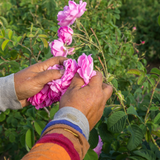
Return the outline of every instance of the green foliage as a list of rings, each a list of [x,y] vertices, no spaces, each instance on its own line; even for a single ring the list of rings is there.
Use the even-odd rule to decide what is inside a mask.
[[[139,33],[135,36],[133,31],[130,31],[128,27],[120,24],[120,28],[116,24],[120,17],[121,0],[87,0],[87,12],[71,26],[74,30],[74,34],[72,46],[76,49],[76,53],[69,57],[77,59],[84,51],[87,55],[92,54],[94,61],[95,69],[99,70],[103,75],[105,83],[111,84],[114,90],[112,97],[106,104],[102,118],[90,134],[89,141],[91,147],[86,155],[85,160],[98,160],[97,154],[92,149],[98,144],[98,135],[100,135],[104,144],[102,152],[99,158],[101,160],[111,159],[115,160],[134,159],[138,160],[155,159],[160,159],[160,153],[159,148],[160,142],[159,138],[160,134],[159,129],[160,121],[159,112],[160,100],[160,90],[158,87],[160,79],[160,69],[154,67],[148,75],[146,69],[146,60],[138,57],[136,52],[137,48],[142,51],[147,49],[148,45],[147,39],[143,33]],[[57,31],[58,27],[56,14],[67,4],[68,0],[61,1],[59,0],[18,0],[2,1],[2,2],[4,7],[0,11],[0,76],[5,76],[23,69],[37,62],[46,60],[52,56],[47,43],[57,38]],[[25,155],[40,137],[41,131],[48,122],[55,114],[58,110],[58,104],[54,104],[49,107],[47,113],[45,109],[37,110],[32,106],[26,107],[19,111],[7,110],[0,114],[0,155],[5,156],[14,160],[19,160]],[[157,11],[153,17],[156,17],[156,23],[152,23],[148,24],[151,21],[146,22],[148,27],[146,30],[145,35],[149,34],[148,29],[153,29],[157,22]],[[137,20],[137,31],[140,32],[142,27],[138,20],[143,21],[144,14],[135,17]],[[134,40],[137,35],[139,36],[137,44],[141,40],[145,40],[146,44],[142,46],[135,46]],[[132,5],[136,5],[134,1],[123,1],[122,9],[129,3],[131,8],[128,12],[132,11]],[[147,3],[143,3],[142,8],[146,10],[145,5],[149,6],[152,0]],[[153,10],[159,5],[155,3],[150,10]],[[139,5],[136,11],[140,13]],[[123,19],[123,10],[121,14],[121,19]],[[144,12],[149,16],[152,14]],[[154,50],[158,47],[156,43]],[[136,4],[140,4],[139,0]]]
[[[123,5],[120,9],[121,11],[120,17],[120,21],[118,23],[120,26],[123,20],[123,23],[129,25],[132,31],[135,33],[135,44],[138,48],[139,52],[138,55],[143,56],[145,52],[145,56],[148,60],[148,61],[160,59],[160,37],[159,39],[160,31],[160,27],[158,23],[160,24],[159,10],[160,6],[160,1],[158,0],[135,0],[137,1],[129,0],[121,0]],[[139,45],[142,41],[146,41],[144,45]],[[137,27],[136,31],[132,30],[132,27]]]

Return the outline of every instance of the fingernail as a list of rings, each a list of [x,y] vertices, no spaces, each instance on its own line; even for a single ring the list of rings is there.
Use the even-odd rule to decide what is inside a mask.
[[[61,71],[60,69],[60,74],[63,75],[65,71],[63,68]]]

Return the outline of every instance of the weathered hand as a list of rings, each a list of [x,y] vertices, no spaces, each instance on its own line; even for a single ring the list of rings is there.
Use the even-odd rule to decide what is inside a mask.
[[[100,119],[103,113],[104,108],[107,100],[111,97],[113,90],[111,86],[103,83],[102,75],[100,72],[96,72],[96,76],[92,77],[89,84],[86,86],[82,88],[83,87],[80,87],[84,85],[84,81],[80,77],[78,74],[76,74],[72,81],[70,86],[62,97],[60,101],[60,108],[67,106],[73,107],[81,111],[87,118],[89,122],[90,128],[91,131],[92,129]]]
[[[63,61],[67,59],[68,58],[60,57],[54,57],[42,62],[38,63],[31,66],[17,73],[16,72],[14,76],[15,86],[15,90],[18,98],[22,106],[23,107],[28,105],[29,103],[28,101],[27,103],[27,98],[31,97],[39,92],[43,88],[45,84],[54,79],[60,79],[64,72],[63,70],[47,70],[49,67],[54,65],[57,64],[63,65]]]

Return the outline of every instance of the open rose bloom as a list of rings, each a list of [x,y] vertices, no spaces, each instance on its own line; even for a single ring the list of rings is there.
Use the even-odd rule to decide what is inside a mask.
[[[78,72],[81,77],[84,81],[86,86],[88,83],[92,76],[96,75],[96,73],[97,72],[93,71],[93,60],[90,54],[89,56],[88,56],[83,53],[78,59],[78,63],[77,64],[76,60],[69,59],[65,61],[64,60],[63,66],[57,65],[47,68],[50,69],[59,69],[57,70],[65,69],[65,71],[61,79],[53,80],[44,86],[44,88],[37,94],[32,97],[28,98],[28,101],[38,109],[49,106],[53,103],[60,101],[61,96],[64,94],[70,85],[71,82],[75,74]]]
[[[80,4],[76,4],[75,2],[70,0],[68,4],[68,6],[65,6],[63,11],[60,11],[57,16],[59,18],[57,19],[59,22],[58,24],[61,26],[69,26],[73,24],[75,22],[76,18],[78,18],[82,16],[86,10],[86,7],[87,3],[82,1],[83,0],[80,0]]]

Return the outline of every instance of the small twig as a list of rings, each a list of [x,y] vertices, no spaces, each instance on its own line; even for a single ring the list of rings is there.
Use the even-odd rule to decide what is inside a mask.
[[[50,118],[50,112],[49,111],[45,106],[44,109],[47,113],[49,118]]]

